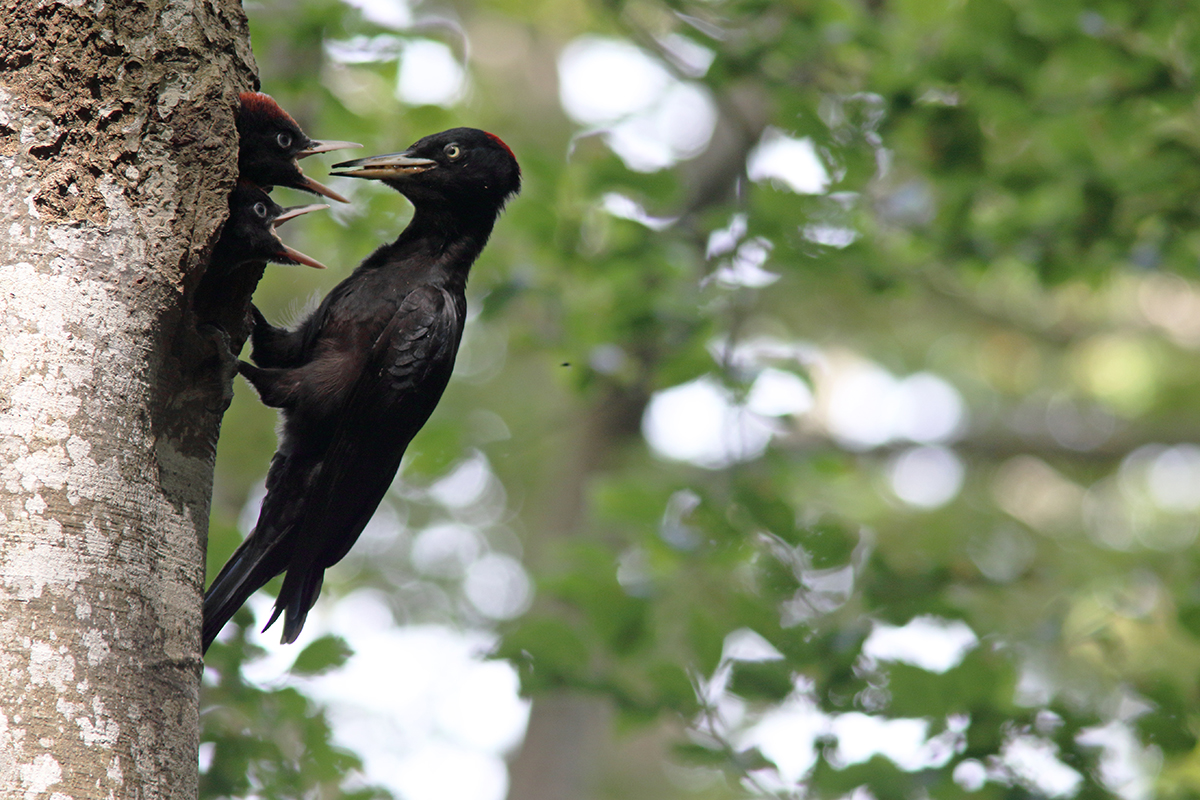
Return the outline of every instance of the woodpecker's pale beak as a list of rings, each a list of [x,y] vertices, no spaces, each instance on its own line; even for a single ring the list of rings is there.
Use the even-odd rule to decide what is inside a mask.
[[[355,142],[327,140],[325,141],[314,141],[310,142],[310,146],[298,152],[296,158],[302,158],[321,153],[342,149],[347,149],[360,148],[364,145]]]
[[[287,208],[278,216],[272,222],[273,226],[277,227],[290,220],[307,213],[330,208],[329,204],[311,204],[309,205],[299,206]]]
[[[279,245],[280,249],[278,256],[296,263],[319,269],[326,269],[325,265],[301,252],[283,243],[275,230],[279,226],[288,221],[304,214],[329,208],[328,204],[313,204],[303,206],[291,207],[286,209],[272,221],[272,230]]]
[[[393,179],[406,177],[436,168],[437,162],[427,158],[413,157],[406,152],[381,155],[335,164],[332,170],[347,170],[339,172],[330,172],[333,176],[375,179]]]
[[[326,269],[325,265],[301,252],[281,242],[281,255],[284,255],[288,259],[296,263],[305,265],[319,269]]]
[[[343,203],[350,203],[348,199],[311,178],[301,172],[301,185],[311,191],[329,198],[335,201]]]

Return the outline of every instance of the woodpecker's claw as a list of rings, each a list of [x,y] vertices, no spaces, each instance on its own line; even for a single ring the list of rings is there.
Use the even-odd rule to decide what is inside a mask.
[[[229,407],[233,397],[233,379],[237,372],[238,359],[232,348],[232,341],[227,331],[218,325],[202,322],[196,329],[201,338],[207,342],[211,348],[208,359],[216,361],[217,379],[221,387],[221,394],[217,407],[206,409],[212,413],[221,414]]]

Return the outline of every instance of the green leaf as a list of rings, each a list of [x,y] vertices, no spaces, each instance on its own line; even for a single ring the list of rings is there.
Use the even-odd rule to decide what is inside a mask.
[[[707,747],[698,743],[688,742],[676,742],[671,746],[671,751],[674,756],[685,763],[698,766],[720,767],[726,765],[729,759],[724,751]]]
[[[700,608],[692,608],[689,614],[686,627],[687,639],[698,668],[703,675],[711,675],[719,663],[722,655],[725,637],[728,632],[714,617]]]
[[[1155,704],[1154,708],[1138,717],[1135,722],[1136,727],[1146,742],[1151,743],[1161,748],[1165,753],[1182,755],[1192,752],[1197,743],[1197,737],[1193,729],[1194,725],[1192,705],[1181,694],[1177,688],[1163,680],[1137,687],[1144,696]]]
[[[1177,618],[1181,626],[1194,637],[1200,638],[1200,603],[1185,603],[1179,605],[1177,613]]]
[[[812,566],[816,569],[827,569],[847,564],[857,542],[857,536],[850,534],[842,523],[831,519],[824,519],[803,529],[799,535],[799,541],[812,558]]]
[[[574,629],[559,619],[542,617],[525,620],[505,637],[496,655],[511,661],[522,671],[522,688],[526,691],[582,684],[589,658],[588,649]]]
[[[647,666],[646,675],[653,687],[656,701],[660,707],[671,709],[687,717],[697,712],[698,704],[695,689],[686,671],[678,664],[663,661]]]
[[[342,667],[354,653],[347,642],[339,636],[327,635],[313,641],[298,654],[291,667],[292,674],[304,676],[315,676]]]
[[[786,660],[756,662],[738,662],[734,665],[730,691],[747,699],[779,702],[788,696],[793,690],[793,667]]]
[[[824,758],[819,761],[813,773],[813,783],[823,797],[845,796],[861,786],[869,786],[872,794],[882,800],[906,800],[914,795],[917,776],[903,771],[892,761],[881,755],[874,755],[867,761],[840,769],[833,768]]]
[[[601,637],[607,647],[617,654],[628,654],[644,645],[650,632],[648,628],[648,604],[646,600],[630,596],[617,580],[617,567],[613,556],[599,547],[582,546],[575,549],[573,568],[556,580],[548,583],[547,588],[585,613],[593,631]]]

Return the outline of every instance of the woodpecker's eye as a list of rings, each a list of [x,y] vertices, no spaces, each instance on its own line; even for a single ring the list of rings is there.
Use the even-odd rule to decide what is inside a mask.
[[[261,202],[257,202],[253,207],[254,212],[258,217],[266,219],[268,212],[268,210],[265,204]]]
[[[293,139],[289,133],[285,132],[281,132],[277,135],[276,139],[279,146],[286,149],[292,145]]]
[[[447,157],[451,159],[455,159],[459,158],[462,152],[460,147],[456,144],[452,143],[445,146],[444,152]]]

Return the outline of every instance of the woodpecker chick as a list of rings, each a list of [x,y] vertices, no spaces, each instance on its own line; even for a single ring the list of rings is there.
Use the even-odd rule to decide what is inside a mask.
[[[283,264],[302,264],[320,269],[325,269],[323,264],[285,244],[280,238],[276,228],[289,220],[310,212],[329,208],[328,204],[314,204],[284,209],[276,204],[265,191],[246,181],[240,181],[229,196],[229,216],[212,254],[209,270],[216,274],[227,274],[250,262],[269,262]]]
[[[253,183],[267,190],[275,186],[283,186],[321,195],[342,203],[349,202],[346,198],[303,174],[297,160],[318,153],[341,149],[362,147],[358,143],[339,141],[316,141],[307,136],[291,116],[270,96],[256,92],[244,92],[239,95],[240,107],[236,119],[236,126],[239,137],[239,178]]]

